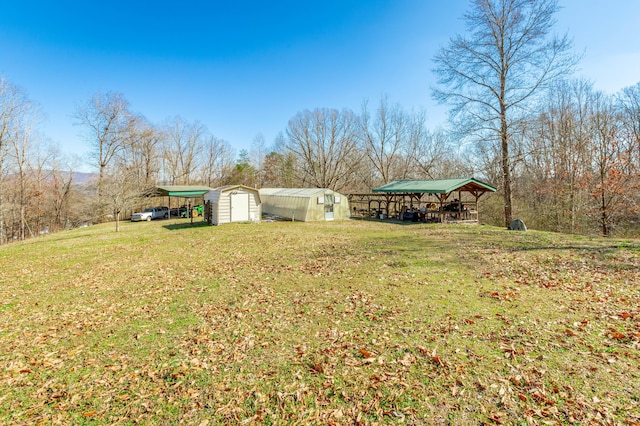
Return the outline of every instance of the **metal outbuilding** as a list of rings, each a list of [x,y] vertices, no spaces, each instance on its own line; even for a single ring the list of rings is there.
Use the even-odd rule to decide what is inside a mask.
[[[216,188],[206,193],[204,197],[205,205],[205,220],[213,225],[217,225],[235,222],[256,222],[260,221],[262,212],[261,207],[261,197],[258,190],[254,188],[241,185],[229,185]]]
[[[262,209],[264,213],[286,218],[297,221],[317,221],[344,220],[350,218],[350,213],[348,197],[327,188],[262,188],[259,193],[262,200]]]

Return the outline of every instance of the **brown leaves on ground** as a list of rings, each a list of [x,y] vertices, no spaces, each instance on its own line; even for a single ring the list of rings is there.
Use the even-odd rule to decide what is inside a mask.
[[[610,248],[608,239],[581,248],[574,242],[550,243],[548,234],[516,234],[480,228],[418,226],[389,229],[386,225],[355,222],[326,224],[272,224],[207,228],[181,233],[156,227],[153,243],[172,247],[166,254],[152,251],[137,237],[124,243],[116,239],[100,246],[94,241],[55,240],[36,263],[18,246],[0,255],[3,282],[0,288],[0,415],[5,423],[24,424],[268,424],[516,424],[631,424],[640,421],[640,292],[639,251]]]

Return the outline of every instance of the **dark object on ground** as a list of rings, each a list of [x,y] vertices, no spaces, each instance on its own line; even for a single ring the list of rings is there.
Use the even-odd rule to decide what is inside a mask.
[[[527,231],[527,227],[522,219],[517,218],[517,219],[512,220],[508,228],[509,230],[526,231]]]

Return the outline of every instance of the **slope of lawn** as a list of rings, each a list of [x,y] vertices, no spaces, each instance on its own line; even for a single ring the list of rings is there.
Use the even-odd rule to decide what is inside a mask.
[[[0,423],[7,424],[362,424],[637,424],[640,420],[640,242],[532,232],[521,233],[483,226],[400,224],[359,221],[320,223],[288,222],[195,227],[174,220],[145,223],[124,223],[118,234],[110,223],[0,247]]]

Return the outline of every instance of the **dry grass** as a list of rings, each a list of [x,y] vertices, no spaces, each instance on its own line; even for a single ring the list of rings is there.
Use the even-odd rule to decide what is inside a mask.
[[[515,233],[489,227],[395,224],[360,221],[325,223],[266,223],[249,225],[185,226],[178,220],[128,224],[116,235],[110,225],[77,230],[0,248],[0,422],[11,424],[226,424],[230,423],[257,424],[638,424],[640,420],[640,244],[636,241],[609,240],[533,232]]]

